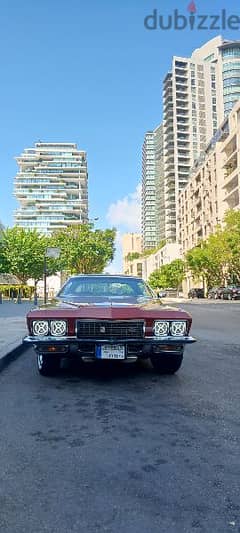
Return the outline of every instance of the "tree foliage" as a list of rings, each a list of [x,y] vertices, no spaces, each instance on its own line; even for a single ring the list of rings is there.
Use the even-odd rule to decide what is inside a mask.
[[[20,227],[15,226],[15,227],[4,230],[2,236],[0,243],[0,271],[2,272],[15,274],[24,284],[29,278],[33,278],[36,282],[42,278],[44,266],[44,257],[46,249],[48,245],[48,237],[39,234],[36,229],[32,230],[26,230]],[[53,263],[49,273],[54,273],[56,270]]]
[[[108,263],[113,260],[115,248],[114,246],[116,231],[113,229],[99,230],[99,229],[94,230],[92,224],[83,224],[76,226],[71,226],[50,236],[41,235],[35,230],[26,230],[18,226],[4,230],[0,240],[0,272],[16,274],[23,284],[30,278],[33,278],[36,282],[43,277],[44,265],[44,259],[47,247],[60,247],[60,259],[55,259],[47,258],[47,274],[50,275],[55,273],[60,270],[66,270],[70,273],[101,273]]]
[[[71,273],[101,273],[104,269],[114,258],[115,246],[114,247],[116,233],[116,229],[105,229],[107,230],[94,229],[92,224],[82,224],[77,226],[70,226],[63,230],[56,232],[52,237],[52,246],[58,246],[61,250],[59,265],[60,270],[67,270]]]
[[[223,228],[218,227],[217,231],[213,234],[205,241],[200,242],[198,246],[187,252],[185,257],[188,268],[196,278],[202,277],[206,282],[208,287],[216,285],[221,285],[230,282],[240,282],[240,211],[235,211],[231,210],[226,213]]]
[[[128,261],[132,261],[139,258],[140,256],[141,258],[141,254],[138,252],[131,252],[127,254],[126,258]]]
[[[185,266],[184,262],[180,259],[176,259],[170,263],[162,266],[161,268],[154,271],[149,277],[149,281],[150,285],[154,288],[175,288],[179,289],[180,288],[185,275]]]

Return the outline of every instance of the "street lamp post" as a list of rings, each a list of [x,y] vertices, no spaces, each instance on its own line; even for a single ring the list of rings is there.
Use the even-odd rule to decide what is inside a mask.
[[[60,248],[54,247],[48,247],[46,250],[44,257],[43,275],[44,289],[44,304],[48,303],[47,302],[47,257],[55,259],[58,259],[61,251]]]
[[[47,257],[45,253],[44,258],[43,276],[44,293],[44,304],[48,303],[47,302],[47,263],[46,259]]]

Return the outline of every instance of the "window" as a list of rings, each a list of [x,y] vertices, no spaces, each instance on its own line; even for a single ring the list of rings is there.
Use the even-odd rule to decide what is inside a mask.
[[[222,51],[222,56],[225,57],[240,57],[240,46],[235,46],[237,47],[231,47],[227,48]]]

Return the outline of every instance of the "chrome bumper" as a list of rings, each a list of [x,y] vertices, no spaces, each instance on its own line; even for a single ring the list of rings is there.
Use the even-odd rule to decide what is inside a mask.
[[[197,341],[195,338],[191,336],[178,337],[170,336],[158,338],[158,337],[130,338],[116,338],[112,339],[92,338],[79,338],[75,336],[53,337],[55,336],[27,336],[23,338],[23,343],[29,343],[35,345],[52,344],[57,345],[66,344],[86,344],[88,343],[101,345],[106,344],[128,344],[137,343],[147,345],[180,345],[191,344]]]

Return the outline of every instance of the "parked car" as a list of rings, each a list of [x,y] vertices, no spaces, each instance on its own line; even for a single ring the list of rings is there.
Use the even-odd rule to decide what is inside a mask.
[[[155,289],[156,294],[158,298],[163,298],[167,297],[167,293],[166,290],[157,289],[156,291]]]
[[[240,286],[234,285],[230,285],[226,287],[221,291],[221,298],[224,299],[231,300],[236,299],[240,299]]]
[[[202,288],[193,288],[189,290],[188,294],[188,298],[204,298],[204,289]]]
[[[220,299],[222,294],[222,292],[224,288],[223,286],[219,287],[214,287],[208,290],[208,294],[207,295],[209,299]]]
[[[164,306],[151,289],[141,278],[126,276],[96,275],[77,275],[69,278],[57,295],[55,300],[44,306],[33,309],[27,315],[28,334],[23,341],[32,344],[37,354],[37,364],[39,373],[43,375],[52,375],[59,369],[61,358],[79,358],[83,361],[101,361],[105,360],[130,361],[150,358],[154,369],[160,374],[173,374],[179,369],[182,363],[184,349],[185,345],[195,342],[194,338],[189,335],[192,319],[189,313],[177,308]]]

